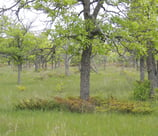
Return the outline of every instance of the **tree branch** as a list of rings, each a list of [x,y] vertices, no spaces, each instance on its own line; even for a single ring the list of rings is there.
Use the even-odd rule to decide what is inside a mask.
[[[9,10],[10,10],[18,5],[21,1],[22,0],[18,0],[15,4],[8,8],[0,8],[0,13],[5,12]]]
[[[95,8],[93,14],[93,18],[96,19],[99,12],[103,4],[103,0],[98,0],[97,6]]]

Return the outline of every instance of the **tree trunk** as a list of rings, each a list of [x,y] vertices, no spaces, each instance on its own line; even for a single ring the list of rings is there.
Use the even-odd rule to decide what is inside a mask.
[[[35,72],[38,72],[39,66],[39,60],[37,55],[36,58],[34,62],[35,68]]]
[[[99,0],[95,7],[90,7],[91,3],[91,0],[82,0],[83,9],[83,13],[85,22],[85,29],[87,33],[86,37],[88,40],[89,41],[84,41],[85,46],[83,48],[81,60],[80,83],[80,98],[84,100],[87,100],[89,98],[90,82],[90,62],[92,50],[92,44],[90,42],[92,38],[93,40],[95,36],[100,34],[99,32],[98,34],[98,29],[95,27],[97,23],[96,22],[97,16],[103,4],[103,0]]]
[[[145,75],[145,63],[143,55],[141,58],[140,56],[140,81],[144,81]]]
[[[151,84],[151,89],[150,94],[151,98],[154,94],[154,89],[158,87],[158,81],[156,68],[155,59],[153,54],[153,50],[154,49],[150,48],[148,49],[147,64],[148,79],[149,80]]]
[[[11,66],[11,61],[9,59],[8,64],[8,66]]]
[[[104,70],[106,70],[107,57],[108,56],[103,56],[103,60]]]
[[[139,71],[139,63],[138,60],[140,60],[136,58],[136,70]]]
[[[90,85],[90,63],[91,57],[92,47],[90,46],[88,47],[85,48],[87,49],[84,49],[82,53],[81,64],[80,83],[80,98],[84,100],[87,100],[88,99],[90,94],[89,95]]]
[[[70,63],[70,56],[67,54],[65,54],[65,59],[64,57],[65,65],[65,75],[68,76],[70,75],[69,67]]]
[[[19,64],[18,65],[18,80],[17,82],[20,86],[21,82],[21,75],[22,67],[22,63],[21,63]]]

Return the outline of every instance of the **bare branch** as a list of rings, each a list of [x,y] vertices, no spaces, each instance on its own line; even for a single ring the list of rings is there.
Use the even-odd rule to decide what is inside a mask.
[[[96,19],[99,12],[103,4],[103,0],[98,0],[97,6],[95,8],[93,14],[93,18]]]
[[[0,13],[2,13],[12,9],[18,5],[21,1],[22,0],[18,0],[17,2],[10,7],[8,8],[0,8]]]

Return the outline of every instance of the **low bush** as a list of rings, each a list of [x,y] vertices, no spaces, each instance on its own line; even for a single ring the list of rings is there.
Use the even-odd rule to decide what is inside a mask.
[[[116,99],[112,97],[108,99],[106,99],[99,97],[93,97],[88,100],[96,106],[96,111],[99,112],[110,112],[112,111],[126,113],[140,113],[144,114],[147,113],[151,113],[152,111],[151,107],[149,103],[145,102],[133,101],[135,102],[129,101],[121,101]]]
[[[71,97],[67,98],[56,97],[52,100],[49,100],[37,98],[25,99],[19,102],[15,107],[17,109],[22,109],[39,110],[65,110],[73,112],[80,112],[78,113],[85,112],[93,112],[95,108],[90,102],[82,100],[79,98],[75,98]]]
[[[65,108],[63,109],[67,109],[68,111],[75,112],[83,113],[84,112],[93,112],[95,109],[94,104],[93,106],[90,102],[82,100],[83,99],[73,97],[63,98],[59,97],[56,97],[55,96],[54,101],[60,105],[63,105],[61,106]]]
[[[124,101],[120,101],[114,98],[106,99],[98,97],[92,97],[87,101],[83,100],[79,98],[73,97],[63,98],[59,97],[55,97],[55,98],[51,100],[47,100],[38,98],[34,98],[22,100],[19,104],[16,105],[16,109],[21,109],[40,110],[58,110],[62,111],[64,110],[72,112],[85,113],[85,112],[88,113],[96,111],[97,112],[103,112],[112,111],[126,113],[143,113],[143,114],[152,112],[152,110],[150,106],[147,102],[134,102]]]
[[[141,102],[135,101],[137,102],[125,101],[120,101],[116,99],[110,99],[108,102],[108,107],[110,111],[115,111],[127,113],[143,113],[143,114],[147,113],[151,113],[152,111],[150,104],[146,102],[147,103],[143,102]]]
[[[136,81],[134,85],[134,99],[144,101],[149,99],[150,97],[150,82],[147,80],[143,81]]]
[[[94,96],[96,97],[90,97],[88,101],[94,105],[97,106],[101,106],[106,105],[108,101],[106,101],[108,100],[99,96]]]
[[[37,110],[58,110],[62,109],[61,105],[60,105],[54,101],[52,100],[43,99],[39,98],[32,98],[28,99],[25,99],[21,101],[16,105],[15,106],[16,109],[22,109]]]
[[[18,85],[17,88],[19,91],[25,91],[26,89],[26,87],[21,85]]]

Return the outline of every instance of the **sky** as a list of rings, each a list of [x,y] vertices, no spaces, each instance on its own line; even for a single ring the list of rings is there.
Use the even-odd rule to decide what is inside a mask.
[[[24,25],[28,25],[32,22],[33,22],[31,26],[30,31],[35,32],[33,33],[38,33],[42,32],[43,28],[44,30],[46,26],[46,22],[44,22],[44,20],[48,20],[47,15],[46,15],[39,11],[35,11],[34,9],[34,11],[26,10],[21,10],[19,15],[21,19],[22,21],[23,19],[23,23]],[[0,0],[0,8],[3,7],[8,7],[12,6],[14,1],[12,0]],[[16,18],[15,13],[7,12],[6,14],[12,17],[12,18]]]
[[[43,31],[42,30],[46,28],[46,20],[50,20],[49,19],[46,14],[43,13],[39,11],[35,11],[34,9],[34,11],[26,10],[21,10],[19,15],[25,25],[29,25],[31,21],[32,22],[33,22],[31,26],[30,32],[31,31],[35,33],[39,33]],[[13,5],[14,1],[15,0],[0,0],[0,8],[4,6],[7,7],[9,7]],[[110,6],[108,7],[107,5],[106,8],[108,10],[118,11]],[[15,18],[15,13],[8,12],[8,14]],[[77,10],[81,11],[81,7],[77,8],[77,6],[75,10],[79,9]]]

